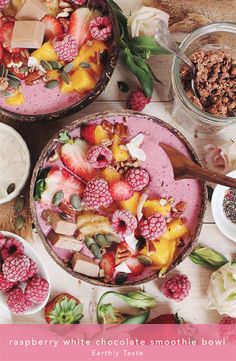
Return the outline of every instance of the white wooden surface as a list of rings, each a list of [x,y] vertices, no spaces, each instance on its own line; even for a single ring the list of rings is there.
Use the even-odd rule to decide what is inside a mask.
[[[171,302],[167,299],[163,297],[159,289],[162,280],[154,281],[144,285],[144,289],[157,297],[158,303],[157,307],[152,312],[153,315],[158,315],[162,313],[178,311],[181,316],[186,320],[195,323],[205,323],[218,322],[221,317],[216,311],[207,311],[207,299],[206,292],[209,280],[210,272],[201,266],[194,265],[188,258],[176,269],[188,275],[192,283],[192,287],[189,295],[182,303]],[[153,115],[175,126],[184,133],[197,152],[202,161],[204,157],[203,150],[203,145],[209,143],[217,144],[219,139],[236,139],[236,128],[231,128],[220,133],[212,138],[203,136],[195,139],[172,120],[171,113],[172,103],[168,98],[168,94],[170,83],[170,69],[172,58],[171,56],[166,55],[164,56],[158,56],[152,60],[152,64],[157,75],[163,82],[164,86],[157,86],[154,96],[151,102],[145,109],[145,113]],[[89,309],[91,304],[97,301],[99,296],[107,289],[95,287],[80,282],[69,275],[53,262],[36,235],[32,244],[45,263],[49,272],[51,283],[51,297],[64,291],[72,294],[79,298],[84,305],[84,312],[85,316],[81,322],[94,322],[94,318],[90,317]],[[117,80],[125,80],[129,85],[132,90],[138,86],[136,80],[119,64],[115,72],[109,85],[103,94],[95,102],[80,113],[79,116],[101,111],[124,109],[127,95],[119,91],[117,85]],[[236,254],[236,245],[221,234],[214,223],[209,205],[204,221],[204,225],[199,239],[199,243],[209,246],[223,253],[227,256],[232,256]],[[14,317],[13,323],[44,323],[43,312],[30,316]],[[132,10],[140,8],[141,1],[131,0],[120,0],[117,1],[127,14]],[[76,115],[71,118],[76,120]]]

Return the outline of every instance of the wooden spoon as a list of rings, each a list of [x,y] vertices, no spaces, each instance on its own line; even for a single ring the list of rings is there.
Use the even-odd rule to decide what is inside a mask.
[[[233,188],[236,188],[236,179],[231,177],[226,176],[222,174],[211,171],[205,168],[203,168],[194,163],[193,161],[174,148],[166,144],[160,143],[161,148],[165,151],[172,165],[175,179],[195,179],[207,181],[226,186]]]

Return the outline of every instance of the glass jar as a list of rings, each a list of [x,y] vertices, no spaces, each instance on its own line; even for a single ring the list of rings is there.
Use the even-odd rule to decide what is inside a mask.
[[[180,77],[180,70],[181,62],[176,56],[173,61],[171,78],[172,84],[172,90],[174,99],[173,110],[173,118],[186,129],[196,134],[199,133],[214,134],[223,128],[231,125],[236,124],[236,117],[229,117],[223,118],[217,117],[200,109],[191,102],[186,95]],[[194,52],[202,50],[223,49],[230,51],[232,58],[236,60],[236,23],[214,23],[198,29],[185,38],[180,47],[180,49],[190,57]]]

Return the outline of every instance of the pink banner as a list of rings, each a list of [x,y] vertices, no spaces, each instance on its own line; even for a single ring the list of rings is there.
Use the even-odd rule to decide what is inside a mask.
[[[55,360],[59,361],[72,358],[85,361],[96,360],[142,360],[146,359],[150,361],[164,358],[164,360],[188,360],[191,356],[191,361],[197,360],[198,361],[202,358],[217,361],[227,357],[232,358],[236,351],[236,329],[235,325],[219,325],[120,325],[116,326],[86,325],[0,325],[0,360],[5,361],[28,361]]]

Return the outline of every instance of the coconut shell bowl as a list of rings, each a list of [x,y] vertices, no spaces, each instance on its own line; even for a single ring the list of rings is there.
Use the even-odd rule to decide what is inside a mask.
[[[192,179],[175,180],[173,170],[169,159],[160,144],[167,144],[178,150],[199,165],[199,161],[192,147],[181,133],[171,126],[152,116],[127,111],[123,113],[111,113],[95,114],[75,121],[56,134],[45,147],[40,156],[33,172],[31,183],[31,210],[37,231],[47,251],[56,263],[72,276],[94,285],[113,287],[118,285],[129,286],[144,283],[165,275],[186,258],[196,244],[202,226],[207,200],[205,182]]]
[[[65,9],[65,2],[58,3],[58,9],[45,8],[45,12],[41,8],[42,16],[41,22],[45,24],[45,32],[42,44],[38,44],[34,49],[18,47],[11,48],[13,37],[9,40],[10,30],[16,26],[14,18],[3,11],[2,25],[0,31],[4,33],[4,26],[8,29],[4,41],[5,47],[3,56],[0,62],[0,114],[10,119],[29,122],[53,120],[74,114],[90,104],[106,87],[111,77],[118,60],[119,52],[119,29],[117,20],[107,0],[86,0],[83,6],[75,5],[70,2]],[[12,15],[15,11],[17,18],[20,19],[16,9],[12,9]],[[50,1],[46,5],[50,8]]]

